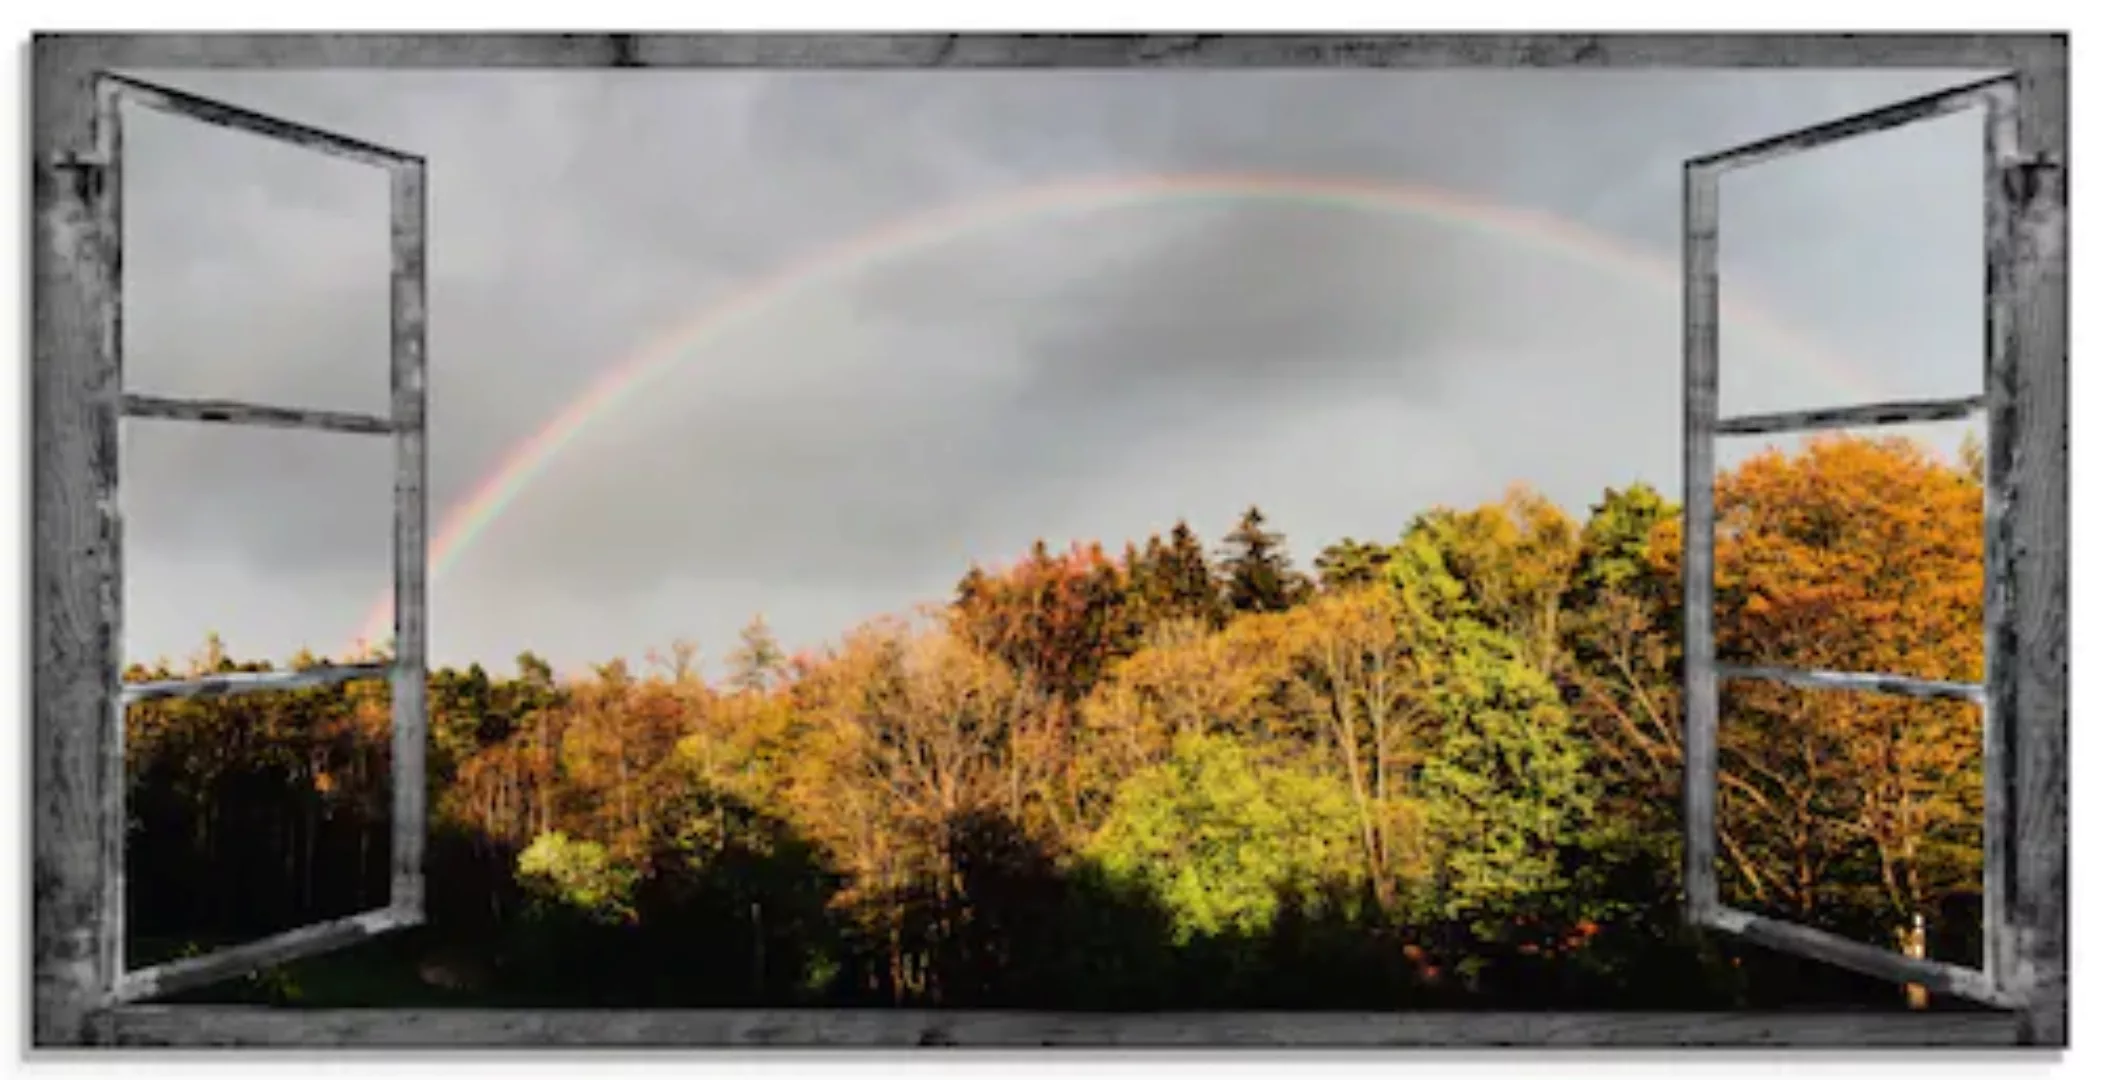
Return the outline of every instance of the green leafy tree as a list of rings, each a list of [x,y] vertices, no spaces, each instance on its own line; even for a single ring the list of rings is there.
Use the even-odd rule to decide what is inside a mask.
[[[1529,663],[1514,638],[1483,623],[1467,587],[1452,571],[1443,546],[1426,530],[1409,537],[1391,568],[1418,657],[1418,675],[1433,714],[1426,731],[1417,782],[1426,826],[1433,836],[1437,907],[1442,915],[1477,917],[1547,897],[1567,885],[1565,855],[1591,825],[1596,796],[1586,745],[1549,677]]]
[[[1498,501],[1464,512],[1441,508],[1419,516],[1409,529],[1408,538],[1436,549],[1440,565],[1462,588],[1471,617],[1511,637],[1526,660],[1551,676],[1560,668],[1563,602],[1578,554],[1577,529],[1557,507],[1522,485],[1515,485]]]
[[[1088,845],[1087,854],[1114,880],[1147,888],[1170,912],[1175,939],[1181,943],[1203,936],[1259,934],[1269,929],[1293,891],[1305,890],[1318,902],[1321,887],[1352,882],[1361,874],[1357,848],[1356,814],[1345,791],[1309,768],[1269,759],[1231,736],[1193,734],[1179,737],[1166,761],[1137,773],[1122,785],[1105,824]]]
[[[1449,666],[1434,695],[1441,724],[1420,774],[1426,817],[1441,842],[1445,913],[1453,915],[1507,911],[1556,892],[1566,884],[1563,854],[1589,828],[1594,798],[1584,744],[1547,677],[1522,663],[1508,639],[1476,624],[1454,626],[1447,655]]]
[[[1652,539],[1659,524],[1677,517],[1678,507],[1650,485],[1638,483],[1623,489],[1608,489],[1583,526],[1574,573],[1571,606],[1579,609],[1595,604],[1602,593],[1618,590],[1649,599],[1669,599],[1676,583],[1656,573]]]
[[[1185,522],[1107,557],[1096,543],[1035,549],[1015,567],[966,575],[954,606],[930,626],[882,620],[790,661],[756,620],[721,687],[709,685],[686,647],[562,679],[531,653],[500,676],[475,667],[431,671],[430,946],[465,959],[393,958],[430,988],[432,968],[502,970],[485,988],[506,1003],[630,1008],[908,1003],[959,1008],[1377,1007],[1457,989],[1482,1007],[1534,1007],[1541,999],[1642,1008],[1770,1002],[1777,970],[1677,938],[1676,810],[1680,793],[1678,509],[1651,487],[1608,489],[1579,528],[1522,488],[1474,510],[1431,509],[1385,545],[1345,539],[1320,552],[1312,591],[1255,510],[1214,559]],[[385,680],[276,693],[138,702],[126,715],[126,926],[141,964],[385,903],[392,731]],[[1733,900],[1867,940],[1919,912],[1937,927],[1974,926],[1982,789],[1975,716],[1962,705],[1744,684],[1727,695],[1718,779],[1720,868]],[[1762,454],[1717,479],[1717,636],[1724,651],[1753,661],[1976,680],[1982,661],[1981,453],[1943,463],[1912,444],[1820,439],[1798,454]],[[133,664],[127,680],[271,669],[212,640],[186,671]],[[334,972],[300,968],[305,1003],[335,1003]],[[1974,964],[1975,942],[1936,940],[1933,957]]]
[[[537,900],[600,922],[625,921],[633,916],[632,894],[639,874],[613,859],[605,845],[589,840],[575,839],[560,831],[540,834],[518,857],[518,878]]]

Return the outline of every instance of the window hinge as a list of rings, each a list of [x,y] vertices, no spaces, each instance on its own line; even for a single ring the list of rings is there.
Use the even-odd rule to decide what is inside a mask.
[[[72,177],[78,193],[82,198],[92,198],[101,194],[108,170],[108,162],[94,155],[74,153],[67,153],[59,156],[54,163],[54,169],[61,174]]]
[[[2004,182],[2007,186],[2008,194],[2016,204],[2025,204],[2036,198],[2046,183],[2054,182],[2061,185],[2063,168],[2062,164],[2046,155],[2023,156],[2009,164],[2003,171]]]

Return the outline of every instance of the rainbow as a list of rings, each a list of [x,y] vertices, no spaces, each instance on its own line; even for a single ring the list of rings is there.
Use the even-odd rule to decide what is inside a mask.
[[[994,227],[1025,224],[1055,214],[1189,200],[1272,201],[1421,221],[1523,242],[1538,250],[1625,275],[1676,293],[1681,282],[1678,262],[1569,221],[1435,187],[1362,179],[1265,174],[1200,173],[1101,177],[1054,181],[899,219],[819,251],[719,300],[620,362],[536,431],[514,445],[463,501],[446,514],[431,542],[429,576],[432,581],[447,572],[585,429],[730,329],[813,290]],[[1732,327],[1739,326],[1837,381],[1870,388],[1832,355],[1754,306],[1737,301],[1724,304]],[[389,637],[393,614],[390,594],[380,598],[363,625],[353,652]]]

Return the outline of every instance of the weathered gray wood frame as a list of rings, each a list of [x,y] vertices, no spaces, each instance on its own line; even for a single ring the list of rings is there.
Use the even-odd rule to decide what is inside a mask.
[[[654,1045],[1606,1045],[1889,1045],[2065,1045],[2067,512],[2065,279],[2066,37],[2046,34],[1736,35],[1692,34],[1178,35],[726,35],[672,34],[136,34],[39,36],[33,44],[34,338],[34,1041],[38,1046],[280,1044],[314,1046]],[[1459,1013],[1126,1015],[735,1010],[603,1013],[372,1009],[312,1012],[206,1006],[107,1005],[117,974],[106,915],[121,790],[111,792],[119,521],[95,495],[114,474],[122,389],[98,311],[117,267],[91,215],[97,172],[78,166],[93,153],[96,72],[226,67],[267,68],[1243,68],[1923,68],[2010,72],[2020,88],[2019,134],[2027,159],[2006,275],[1993,281],[1995,332],[2007,335],[2009,360],[1988,388],[1996,549],[1991,602],[2011,612],[1986,682],[2006,748],[2002,765],[2018,784],[2009,949],[2021,958],[2027,987],[2019,1011],[1948,1014]],[[397,592],[397,614],[421,596],[421,578]],[[396,675],[395,701],[423,690]]]
[[[2042,956],[2038,943],[2063,941],[2062,911],[2036,905],[2029,890],[2063,888],[2061,851],[2054,878],[2036,877],[2025,861],[2032,846],[2064,843],[2032,831],[2040,820],[2062,821],[2063,705],[2052,715],[2034,712],[2050,691],[2030,681],[2047,669],[2063,679],[2063,629],[2050,633],[2031,621],[2036,588],[2061,590],[2064,510],[2034,499],[2042,468],[2064,467],[2063,339],[2038,334],[2037,313],[2061,301],[2063,267],[2038,266],[2043,236],[2064,226],[2063,146],[2037,143],[2044,126],[2023,100],[2035,82],[2016,71],[1686,162],[1684,213],[1685,466],[1684,684],[1686,765],[1684,799],[1686,911],[1689,921],[1799,955],[2021,1012],[2024,1033],[2046,1040],[2063,1025],[2063,955]],[[1981,395],[1938,401],[1898,402],[1732,418],[1718,416],[1721,180],[1725,172],[1973,108],[1983,109],[1985,332]],[[1816,671],[1719,663],[1714,636],[1715,446],[1721,436],[1958,419],[1980,411],[1988,422],[1986,492],[1986,679],[1979,685],[1884,674]],[[1911,957],[1804,926],[1728,907],[1719,898],[1716,797],[1719,786],[1719,683],[1731,680],[1771,680],[1807,690],[1872,692],[1982,704],[1985,783],[1983,965],[1977,969]],[[2038,386],[2055,389],[2057,402],[2035,401]],[[2047,757],[2058,764],[2037,773],[2027,767]]]
[[[201,986],[417,924],[422,920],[427,668],[424,645],[423,580],[427,570],[424,422],[425,257],[424,164],[419,158],[104,71],[93,77],[92,157],[70,157],[64,166],[76,181],[66,212],[92,224],[80,243],[88,254],[80,273],[98,368],[97,392],[117,399],[107,436],[126,418],[213,422],[388,436],[395,450],[392,551],[397,648],[388,663],[349,663],[292,671],[226,674],[128,684],[122,680],[122,533],[115,448],[102,445],[89,496],[103,522],[102,543],[96,553],[102,616],[95,647],[110,656],[99,782],[100,909],[94,955],[97,1004],[134,1002]],[[387,170],[391,183],[390,414],[385,418],[227,401],[198,401],[130,394],[123,389],[124,110],[127,104],[229,128]],[[374,677],[391,679],[393,821],[390,899],[387,907],[171,962],[127,970],[124,945],[125,726],[128,707],[142,701],[294,690]]]

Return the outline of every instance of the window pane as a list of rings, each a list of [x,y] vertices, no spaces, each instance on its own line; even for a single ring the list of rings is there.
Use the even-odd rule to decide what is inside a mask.
[[[1722,687],[1718,871],[1725,904],[1913,955],[1974,968],[1982,965],[1983,811],[1982,710],[1969,702],[1917,700],[1884,694],[1799,689],[1762,681],[1727,680]]]

